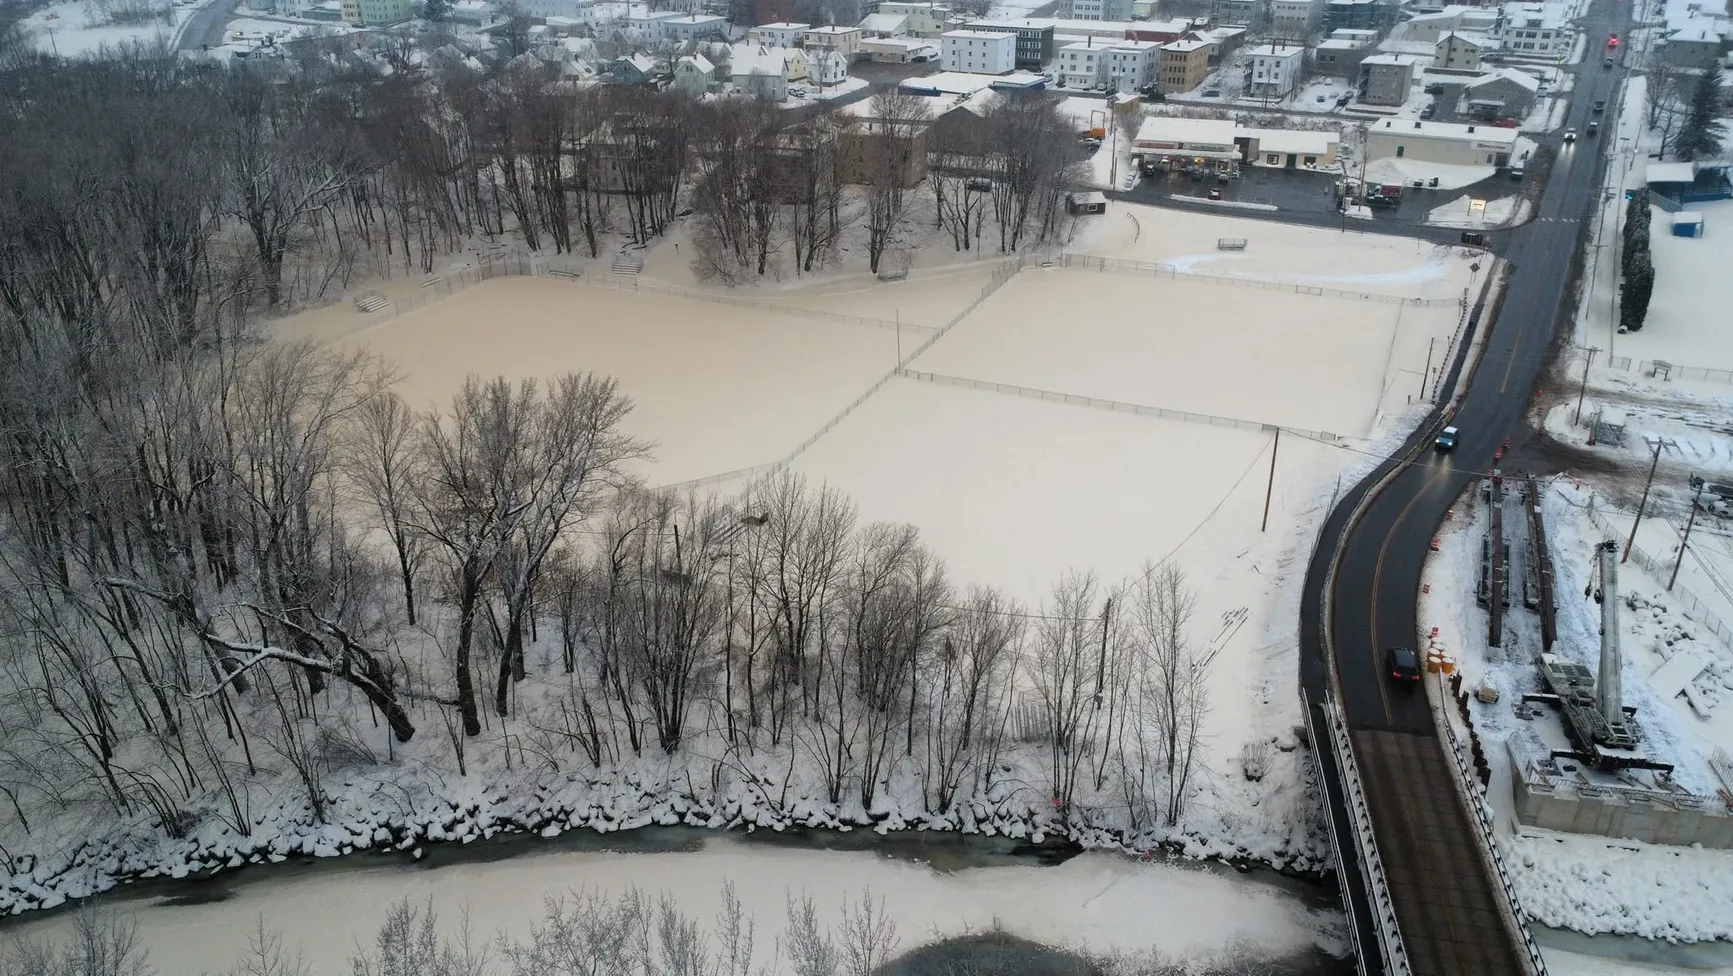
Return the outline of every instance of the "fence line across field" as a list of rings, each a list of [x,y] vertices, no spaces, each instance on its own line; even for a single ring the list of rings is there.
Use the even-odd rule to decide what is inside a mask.
[[[1283,291],[1295,294],[1420,307],[1441,307],[1460,303],[1458,298],[1418,299],[1384,294],[1361,292],[1279,281],[1183,271],[1166,264],[1125,260],[1064,252],[1060,256],[1060,265],[1107,273],[1171,278],[1177,280],[1193,280],[1257,290]]]
[[[1034,399],[1109,411],[1214,426],[1273,433],[1276,429],[1323,443],[1334,443],[1342,439],[1339,435],[1326,431],[1306,429],[1197,412],[1178,410],[1007,384],[914,370],[904,368],[898,371],[900,375],[917,381],[977,389]]]
[[[1603,368],[1625,371],[1635,371],[1642,375],[1667,380],[1694,380],[1733,385],[1733,369],[1711,368],[1686,365],[1663,360],[1636,360],[1627,356],[1609,356],[1599,362]],[[1586,347],[1576,346],[1574,351],[1577,361],[1583,360],[1588,354]]]

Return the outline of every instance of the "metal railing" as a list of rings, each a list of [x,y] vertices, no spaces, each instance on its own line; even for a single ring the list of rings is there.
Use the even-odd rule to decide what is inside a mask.
[[[1354,844],[1375,916],[1373,921],[1389,976],[1409,976],[1411,968],[1402,939],[1388,880],[1379,853],[1364,789],[1344,722],[1332,697],[1327,695],[1318,710],[1322,713],[1337,762],[1345,801],[1354,826]]]
[[[1324,443],[1335,443],[1342,438],[1333,432],[1306,429],[1197,412],[1171,409],[995,382],[915,370],[905,368],[897,371],[904,377],[923,382],[979,389],[1027,398],[1104,410],[1213,426],[1267,432],[1281,431]]]
[[[1256,290],[1279,291],[1297,294],[1420,307],[1441,307],[1459,303],[1457,298],[1423,299],[1376,293],[1361,292],[1280,281],[1183,271],[1166,264],[1115,259],[1063,251],[1060,256],[1060,266],[1117,274],[1163,277],[1179,280],[1193,280]]]
[[[1459,789],[1469,812],[1477,847],[1483,859],[1493,870],[1504,896],[1500,903],[1501,913],[1507,926],[1518,938],[1523,948],[1531,976],[1547,976],[1547,966],[1527,924],[1495,837],[1492,813],[1475,776],[1465,748],[1441,702],[1437,702],[1435,712],[1436,724],[1443,726],[1455,764]]]

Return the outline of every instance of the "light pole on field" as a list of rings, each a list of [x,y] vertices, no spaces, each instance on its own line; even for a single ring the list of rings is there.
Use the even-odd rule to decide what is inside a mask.
[[[1657,437],[1652,460],[1641,499],[1620,562],[1628,561],[1637,531],[1646,510],[1646,506],[1662,449],[1673,446],[1673,442],[1667,438]]]
[[[1583,401],[1586,394],[1586,387],[1589,373],[1589,369],[1595,355],[1600,351],[1598,347],[1590,347],[1587,351],[1587,356],[1585,362],[1582,381],[1579,393],[1573,425],[1580,423]]]

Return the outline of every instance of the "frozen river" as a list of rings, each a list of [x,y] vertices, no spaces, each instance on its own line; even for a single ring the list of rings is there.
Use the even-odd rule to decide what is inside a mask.
[[[112,909],[133,913],[155,969],[161,973],[224,972],[242,955],[260,920],[299,946],[313,976],[347,974],[358,950],[370,946],[391,905],[404,900],[439,911],[442,928],[454,929],[465,910],[478,937],[525,937],[549,898],[571,891],[667,895],[703,926],[715,918],[727,883],[757,925],[759,962],[769,965],[785,926],[789,898],[811,897],[822,921],[835,926],[845,902],[882,898],[897,930],[898,973],[952,972],[947,954],[984,952],[976,943],[914,951],[956,937],[1009,936],[993,949],[998,972],[1089,972],[1072,956],[1043,952],[1028,943],[1182,963],[1192,972],[1237,971],[1239,963],[1268,963],[1269,972],[1326,976],[1349,972],[1352,964],[1331,956],[1342,951],[1342,921],[1330,892],[1264,872],[1242,875],[1225,868],[1140,862],[1106,852],[1044,859],[1015,851],[1012,841],[942,835],[789,837],[723,835],[679,828],[655,828],[606,837],[579,831],[552,842],[513,839],[442,849],[420,864],[384,857],[360,857],[252,870],[204,882],[149,883],[108,901]],[[0,938],[54,939],[70,934],[75,919],[63,913],[8,923]]]

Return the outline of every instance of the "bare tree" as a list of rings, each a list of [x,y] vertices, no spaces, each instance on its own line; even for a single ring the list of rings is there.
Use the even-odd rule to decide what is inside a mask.
[[[397,395],[383,391],[362,404],[347,458],[349,476],[365,503],[373,508],[394,552],[409,625],[417,624],[416,578],[426,553],[424,535],[415,529],[414,488],[424,477],[418,432],[418,418]]]
[[[1188,632],[1195,609],[1195,598],[1186,586],[1184,573],[1178,566],[1166,562],[1146,568],[1133,589],[1131,626],[1136,640],[1141,644],[1152,695],[1151,712],[1156,734],[1156,748],[1163,776],[1163,790],[1160,806],[1163,823],[1176,826],[1184,810],[1200,760],[1203,721],[1208,711],[1208,673],[1220,649],[1195,645]]]
[[[882,88],[872,96],[863,149],[867,189],[867,218],[869,269],[876,274],[886,253],[903,242],[909,216],[909,190],[919,175],[927,122],[926,101],[900,87]]]
[[[1055,585],[1034,639],[1034,654],[1030,675],[1038,701],[1042,723],[1050,745],[1050,778],[1053,801],[1068,816],[1076,794],[1077,777],[1095,745],[1091,740],[1096,713],[1095,701],[1106,620],[1096,618],[1097,583],[1092,574],[1069,573]]]
[[[932,656],[925,677],[928,757],[924,767],[927,809],[946,814],[966,784],[973,781],[980,769],[980,757],[992,754],[991,744],[999,732],[994,717],[1010,704],[1010,691],[1025,624],[1019,607],[991,588],[970,591]]]

